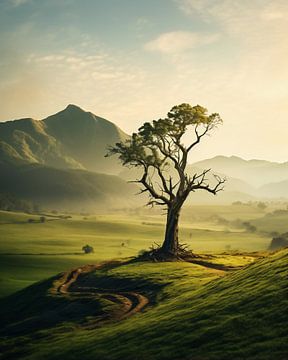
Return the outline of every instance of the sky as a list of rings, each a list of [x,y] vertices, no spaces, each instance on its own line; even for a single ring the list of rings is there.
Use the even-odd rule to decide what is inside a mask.
[[[288,161],[287,141],[288,137],[288,40],[288,0],[70,0],[0,0],[0,121],[29,117],[40,119],[64,109],[70,102],[109,120],[128,133],[136,132],[143,122],[164,117],[173,105],[184,103],[199,104],[207,108],[209,112],[218,112],[223,120],[223,125],[203,141],[192,155],[191,161],[219,155],[235,155],[248,159],[264,159],[280,162]]]

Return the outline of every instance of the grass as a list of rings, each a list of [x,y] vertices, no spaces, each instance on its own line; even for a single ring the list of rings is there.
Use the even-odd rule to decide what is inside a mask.
[[[67,321],[60,324],[55,328],[47,327],[35,332],[30,329],[24,334],[1,338],[4,345],[10,352],[10,358],[33,359],[87,359],[100,358],[104,360],[136,359],[140,360],[189,359],[224,359],[257,359],[261,360],[276,359],[285,360],[288,356],[288,311],[287,284],[288,270],[287,266],[288,252],[287,249],[258,260],[249,265],[250,261],[249,256],[243,269],[227,273],[188,263],[132,263],[104,269],[90,274],[90,280],[96,284],[108,278],[139,284],[143,283],[152,289],[158,287],[154,304],[144,312],[125,320],[88,331],[74,326],[72,318],[67,313]],[[43,282],[1,301],[0,310],[5,313],[15,309],[14,321],[20,328],[27,319],[49,310],[49,283]],[[245,264],[244,256],[230,256],[234,265]],[[228,254],[222,258],[219,254],[217,262],[229,262]],[[5,335],[5,321],[1,336]],[[21,298],[21,309],[17,307]]]
[[[74,215],[69,219],[64,219],[57,215],[46,214],[46,223],[37,222],[40,215],[35,215],[0,211],[0,296],[8,295],[44,278],[47,278],[58,272],[87,263],[93,263],[109,259],[130,257],[136,255],[140,250],[149,248],[154,242],[161,243],[164,232],[164,217],[152,211],[147,211],[140,213],[120,212],[116,214],[96,215]],[[262,231],[254,233],[245,232],[243,228],[237,228],[233,222],[237,220],[264,223],[267,231],[274,231],[279,225],[279,220],[276,215],[268,222],[263,211],[251,206],[239,205],[232,206],[195,206],[184,209],[181,219],[180,230],[180,239],[196,252],[222,252],[226,250],[233,251],[262,251],[268,248],[271,238]],[[82,246],[87,244],[93,246],[96,253],[87,255],[82,254]],[[281,221],[287,224],[288,216],[284,220],[281,214]],[[35,223],[27,223],[30,218],[35,219]]]
[[[134,359],[143,360],[189,359],[198,360],[224,360],[228,359],[267,360],[273,359],[286,360],[288,356],[288,324],[287,269],[288,249],[257,260],[253,252],[265,251],[271,239],[267,234],[280,228],[281,232],[286,229],[288,215],[282,212],[269,215],[270,208],[266,212],[250,206],[196,206],[183,211],[180,229],[180,238],[196,252],[209,252],[209,263],[243,269],[225,273],[210,267],[182,262],[170,263],[130,263],[99,270],[88,275],[90,282],[115,289],[137,290],[150,298],[150,305],[146,310],[123,321],[107,324],[97,329],[87,330],[80,328],[81,321],[106,312],[114,306],[109,300],[97,299],[52,296],[50,290],[55,274],[84,264],[134,256],[141,250],[149,247],[154,242],[160,243],[163,237],[164,217],[154,212],[108,214],[104,215],[73,215],[67,220],[58,215],[46,214],[46,222],[40,224],[39,215],[8,212],[0,212],[0,272],[1,296],[13,294],[0,300],[1,342],[5,358],[34,360],[75,359],[89,360],[95,358],[106,360]],[[246,220],[257,227],[256,233],[249,233],[239,225]],[[87,255],[81,253],[82,245],[92,245],[96,253]],[[34,223],[28,222],[33,217]]]

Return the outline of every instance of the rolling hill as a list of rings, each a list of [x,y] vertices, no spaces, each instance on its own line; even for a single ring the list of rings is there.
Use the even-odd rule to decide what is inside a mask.
[[[26,288],[19,292],[1,300],[1,311],[2,325],[0,333],[3,346],[4,355],[8,359],[80,359],[87,360],[99,358],[107,360],[133,359],[146,360],[206,359],[213,360],[227,360],[234,359],[257,360],[288,359],[288,337],[287,262],[288,252],[286,248],[243,267],[243,261],[249,262],[246,256],[229,256],[210,259],[205,266],[180,262],[162,264],[158,263],[128,263],[114,262],[77,268]],[[217,270],[213,267],[224,262],[230,271]]]
[[[2,163],[1,167],[0,187],[2,193],[12,194],[18,198],[31,201],[36,204],[45,209],[52,209],[74,211],[92,211],[110,208],[111,209],[119,207],[132,206],[135,201],[135,194],[137,190],[135,185],[130,184],[115,175],[100,174],[84,170],[68,169],[58,169],[37,164],[23,165],[16,166]]]

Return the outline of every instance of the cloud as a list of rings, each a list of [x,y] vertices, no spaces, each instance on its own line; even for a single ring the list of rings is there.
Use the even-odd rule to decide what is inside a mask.
[[[205,34],[193,32],[185,31],[176,31],[164,33],[160,35],[156,38],[150,41],[144,45],[145,50],[153,52],[159,52],[169,54],[181,53],[192,49],[201,46],[210,44],[216,42],[219,38],[218,34]]]
[[[236,0],[175,0],[180,10],[192,18],[199,17],[205,22],[211,24],[218,25],[219,29],[228,34],[233,36],[237,36],[248,41],[258,40],[264,34],[272,33],[272,36],[279,32],[279,27],[287,29],[288,3],[286,0],[244,0],[240,1]]]
[[[10,4],[14,7],[16,7],[24,5],[32,2],[32,0],[9,0]]]

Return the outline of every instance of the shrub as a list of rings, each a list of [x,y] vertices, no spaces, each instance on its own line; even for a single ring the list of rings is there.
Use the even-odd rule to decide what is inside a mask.
[[[268,249],[269,250],[273,251],[276,250],[286,247],[288,247],[288,233],[284,233],[277,237],[274,237],[272,240]]]
[[[82,247],[82,252],[83,250],[85,254],[94,253],[94,248],[91,246],[87,244],[88,245],[86,245]]]
[[[255,226],[248,222],[243,222],[242,224],[246,230],[246,231],[254,233],[255,231],[256,233],[257,228]]]

